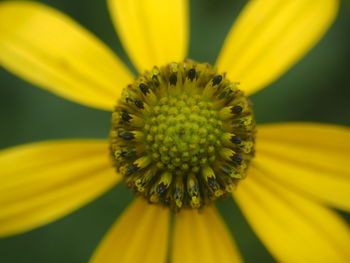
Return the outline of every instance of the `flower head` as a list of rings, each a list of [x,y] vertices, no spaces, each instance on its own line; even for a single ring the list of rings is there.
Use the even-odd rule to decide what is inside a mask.
[[[212,201],[231,193],[240,179],[244,178],[248,166],[254,152],[255,123],[250,102],[238,88],[237,84],[228,80],[208,64],[200,64],[190,61],[182,63],[172,63],[161,68],[155,67],[138,78],[124,89],[122,96],[112,115],[112,127],[110,135],[111,154],[118,172],[122,174],[127,185],[152,203],[159,203],[171,207],[175,212],[183,207],[192,208],[199,208],[212,203]]]

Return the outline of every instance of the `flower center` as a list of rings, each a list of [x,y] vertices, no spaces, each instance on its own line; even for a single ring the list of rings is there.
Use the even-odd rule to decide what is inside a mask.
[[[182,207],[191,208],[199,208],[233,191],[239,180],[244,178],[246,169],[254,153],[255,122],[250,102],[238,88],[238,83],[228,81],[224,75],[217,74],[216,69],[206,63],[200,64],[189,60],[182,63],[171,63],[163,67],[155,67],[138,78],[130,85],[125,88],[112,116],[112,126],[110,134],[110,146],[112,158],[117,171],[123,175],[123,179],[127,186],[151,202],[169,206],[172,210],[177,211]]]

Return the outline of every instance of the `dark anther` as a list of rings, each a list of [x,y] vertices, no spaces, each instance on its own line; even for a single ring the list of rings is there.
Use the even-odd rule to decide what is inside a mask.
[[[220,167],[222,168],[221,169],[224,173],[229,174],[231,173],[232,169],[231,167],[224,165]]]
[[[177,77],[175,73],[172,73],[169,78],[169,80],[170,84],[175,86],[177,82]]]
[[[137,107],[143,109],[144,107],[143,102],[139,100],[136,99],[134,102]]]
[[[156,87],[158,87],[160,85],[157,75],[153,75],[152,78],[153,81]]]
[[[166,187],[164,184],[165,183],[163,183],[159,184],[156,188],[156,192],[161,195],[162,194],[165,192],[167,188]]]
[[[141,179],[140,185],[141,187],[145,187],[147,183],[148,182]]]
[[[196,70],[193,68],[189,70],[187,74],[187,77],[192,81],[195,79],[196,75]]]
[[[183,190],[180,188],[175,188],[174,193],[174,197],[177,199],[181,198],[181,197],[183,194]]]
[[[139,83],[139,87],[145,96],[146,95],[147,95],[148,92],[149,94],[149,89],[147,85],[143,83],[141,83],[140,85]]]
[[[131,140],[135,138],[134,134],[129,132],[125,132],[122,136],[123,139],[127,140]]]
[[[236,154],[232,156],[232,160],[236,163],[240,165],[243,160],[243,157],[240,155]]]
[[[199,195],[198,196],[199,190],[199,186],[197,185],[195,185],[191,187],[191,191],[193,192],[192,196],[194,196],[198,197]]]
[[[229,93],[225,91],[221,93],[220,92],[219,99],[224,99],[228,94]]]
[[[131,98],[129,97],[128,96],[125,100],[126,103],[133,102],[135,101]]]
[[[121,157],[125,158],[127,156],[127,152],[126,151],[122,151],[120,154]]]
[[[118,136],[126,140],[131,140],[135,138],[135,135],[133,133],[122,131],[118,131]]]
[[[126,149],[121,153],[121,155],[122,157],[127,158],[133,157],[135,152],[135,148],[131,147]]]
[[[208,180],[208,185],[212,188],[214,188],[217,184],[217,182],[215,178],[209,177]]]
[[[131,119],[133,118],[126,112],[122,112],[121,114],[121,118],[122,120],[127,122]]]
[[[231,113],[236,114],[238,114],[242,112],[243,108],[241,106],[237,105],[231,108]]]
[[[232,90],[225,90],[227,91],[223,91],[221,94],[220,92],[219,99],[223,99],[229,96],[232,92]]]
[[[212,84],[215,85],[221,84],[220,83],[222,80],[222,75],[216,75],[212,80]]]
[[[130,165],[127,169],[127,175],[130,175],[138,171],[139,169],[139,167],[137,165],[134,164]]]
[[[242,140],[242,138],[238,136],[232,136],[231,138],[231,142],[235,144],[241,144]]]

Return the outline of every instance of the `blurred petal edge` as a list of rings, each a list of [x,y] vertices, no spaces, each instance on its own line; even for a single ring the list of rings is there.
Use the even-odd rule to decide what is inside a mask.
[[[120,178],[114,171],[109,161],[107,141],[99,140],[59,140],[22,145],[0,151],[0,165],[1,169],[0,180],[0,237],[22,233],[49,223],[66,215],[95,199],[116,184]]]
[[[36,2],[14,1],[2,1],[0,5],[0,65],[16,75],[33,84],[43,88],[63,97],[90,107],[106,110],[112,110],[115,103],[119,97],[123,88],[132,81],[132,75],[124,65],[104,43],[73,20],[64,14],[50,7]]]

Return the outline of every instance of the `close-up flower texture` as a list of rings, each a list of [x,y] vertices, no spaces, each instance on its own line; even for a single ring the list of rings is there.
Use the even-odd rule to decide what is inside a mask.
[[[241,235],[233,235],[225,220],[236,221],[235,216],[222,217],[218,204],[222,202],[234,202],[257,237],[276,262],[350,262],[350,228],[345,218],[350,210],[350,128],[340,125],[311,122],[260,123],[251,95],[270,85],[282,76],[321,40],[337,17],[341,3],[337,0],[248,0],[229,30],[215,63],[198,61],[189,55],[191,2],[186,0],[108,0],[107,4],[115,29],[130,62],[119,57],[102,41],[61,11],[43,3],[28,1],[0,1],[0,65],[6,70],[30,83],[71,101],[99,110],[110,111],[110,121],[105,123],[110,133],[103,139],[63,139],[38,141],[2,149],[0,153],[0,238],[6,238],[30,231],[62,218],[94,200],[118,184],[124,184],[133,197],[131,202],[119,215],[90,256],[90,262],[160,262],[188,263],[241,262],[246,261],[235,242]],[[332,107],[333,100],[323,107]]]

